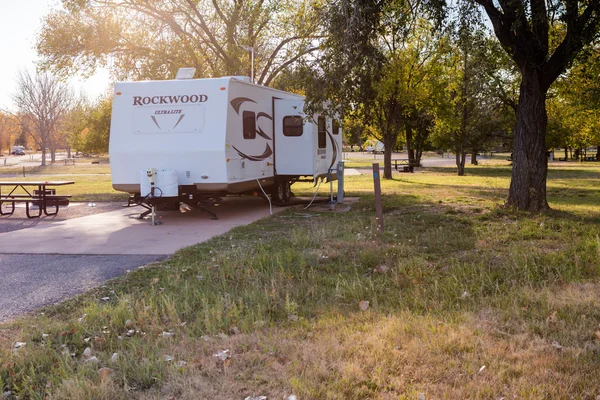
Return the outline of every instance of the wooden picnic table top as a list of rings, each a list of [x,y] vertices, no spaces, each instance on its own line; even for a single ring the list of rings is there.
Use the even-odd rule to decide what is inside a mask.
[[[0,181],[0,186],[61,186],[73,184],[76,182],[72,181]]]

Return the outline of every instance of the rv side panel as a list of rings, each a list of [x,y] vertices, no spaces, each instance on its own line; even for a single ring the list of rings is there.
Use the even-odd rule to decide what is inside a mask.
[[[219,89],[227,85],[230,80],[209,79],[207,80],[134,82],[117,84],[115,88],[109,150],[111,161],[111,170],[114,189],[139,193],[140,171],[150,168],[177,170],[180,185],[190,185],[199,183],[220,184],[227,183],[225,152],[225,136],[227,91]]]

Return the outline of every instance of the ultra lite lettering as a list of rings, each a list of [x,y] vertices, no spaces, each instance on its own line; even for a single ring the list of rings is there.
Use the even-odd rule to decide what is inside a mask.
[[[133,106],[139,105],[140,106],[146,105],[175,104],[202,103],[208,101],[208,96],[203,94],[199,95],[183,95],[161,96],[148,96],[144,97],[140,96],[133,96]]]

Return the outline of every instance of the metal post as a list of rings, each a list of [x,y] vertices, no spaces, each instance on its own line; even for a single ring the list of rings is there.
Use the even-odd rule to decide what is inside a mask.
[[[375,201],[376,213],[377,229],[379,233],[383,233],[384,229],[383,219],[382,204],[381,190],[380,183],[380,176],[379,163],[373,163],[373,171],[374,187]]]
[[[344,163],[345,162],[341,161],[337,163],[337,174],[338,186],[337,203],[339,204],[343,204],[344,196]]]
[[[251,54],[251,82],[254,83],[254,48],[249,46],[241,45],[240,47],[247,51],[249,51]]]
[[[251,82],[254,83],[254,48],[251,48]]]

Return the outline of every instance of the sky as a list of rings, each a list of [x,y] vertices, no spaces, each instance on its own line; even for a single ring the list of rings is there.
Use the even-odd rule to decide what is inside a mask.
[[[40,31],[42,24],[42,18],[54,8],[59,7],[59,0],[0,0],[0,109],[13,110],[12,97],[16,90],[16,78],[19,70],[26,69],[33,73],[35,72],[35,62],[39,59],[35,50],[36,35]],[[69,82],[76,93],[84,92],[90,99],[95,99],[106,91],[109,85],[109,72],[103,69],[90,78],[84,81],[81,77],[76,77]]]

